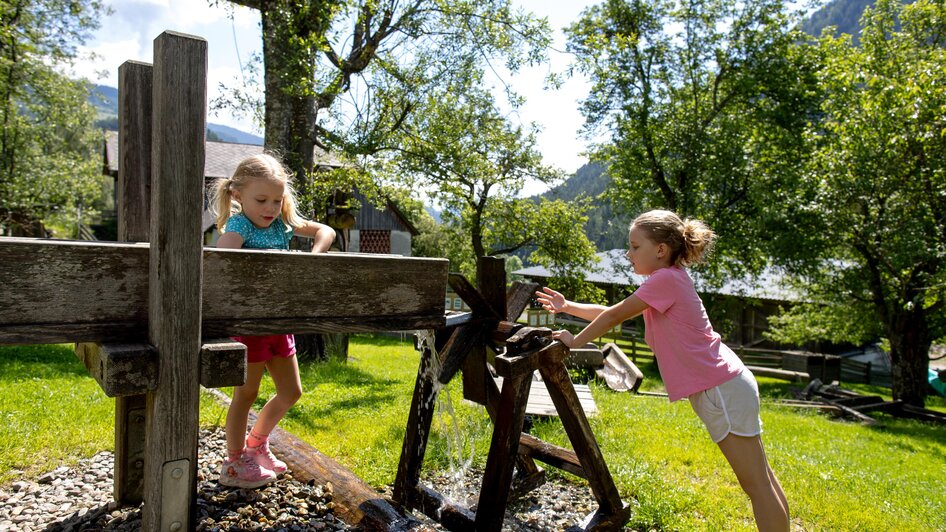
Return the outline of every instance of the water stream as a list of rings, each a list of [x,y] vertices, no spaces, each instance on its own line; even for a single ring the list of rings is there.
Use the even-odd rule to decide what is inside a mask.
[[[440,494],[453,503],[462,506],[470,506],[470,498],[479,495],[467,487],[463,481],[472,464],[475,449],[472,436],[467,438],[460,427],[461,423],[453,406],[449,386],[440,383],[438,379],[441,369],[441,362],[436,349],[433,330],[421,330],[414,332],[418,340],[418,346],[424,351],[430,351],[429,364],[421,364],[426,378],[433,383],[433,395],[436,399],[436,406],[431,431],[431,436],[437,435],[443,442],[446,448],[447,470],[444,475],[447,480],[446,486]],[[428,439],[428,449],[435,442]]]

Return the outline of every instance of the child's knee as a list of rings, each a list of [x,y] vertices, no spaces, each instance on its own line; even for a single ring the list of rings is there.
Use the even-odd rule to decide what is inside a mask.
[[[293,389],[277,392],[281,400],[290,407],[296,404],[302,395],[302,390],[299,388],[291,388]]]

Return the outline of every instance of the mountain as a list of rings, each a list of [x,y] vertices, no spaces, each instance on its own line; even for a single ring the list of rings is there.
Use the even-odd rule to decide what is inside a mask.
[[[97,123],[98,127],[105,129],[117,130],[118,126],[117,116],[118,110],[118,90],[112,86],[92,85],[88,100],[91,105],[96,109],[98,118]],[[262,145],[264,141],[262,137],[227,126],[208,122],[207,127],[208,132],[207,139],[220,142]]]
[[[829,26],[836,26],[835,36],[842,34],[852,35],[854,44],[858,44],[860,30],[859,21],[866,7],[873,6],[876,0],[832,0],[810,15],[802,24],[802,28],[807,34],[817,37],[821,35],[823,29]],[[904,3],[912,3],[912,0],[905,0]]]
[[[585,224],[585,233],[599,251],[627,247],[627,232],[630,221],[630,215],[616,213],[611,204],[605,199],[599,197],[610,183],[610,177],[606,174],[602,165],[590,163],[580,167],[575,174],[560,185],[545,192],[540,196],[550,199],[572,200],[581,195],[592,198],[592,208],[587,212],[588,220]]]

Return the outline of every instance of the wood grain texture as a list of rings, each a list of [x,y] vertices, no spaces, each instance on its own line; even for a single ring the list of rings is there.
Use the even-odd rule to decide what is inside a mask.
[[[354,332],[438,328],[445,325],[443,303],[448,261],[440,259],[334,254],[318,254],[203,248],[203,337],[215,338],[233,335],[317,332]],[[71,342],[145,342],[147,334],[148,271],[151,251],[147,244],[100,243],[18,238],[0,238],[0,337],[0,344]],[[234,291],[234,286],[254,286],[254,290]]]
[[[199,392],[199,354],[201,343],[202,232],[201,223],[205,153],[207,42],[203,39],[165,31],[154,40],[151,221],[149,273],[148,326],[149,341],[159,352],[159,388],[147,396],[146,425],[146,453],[142,528],[147,531],[192,529],[196,482]],[[181,463],[184,476],[173,482],[165,476],[165,463]],[[170,494],[163,491],[167,485],[180,486]]]

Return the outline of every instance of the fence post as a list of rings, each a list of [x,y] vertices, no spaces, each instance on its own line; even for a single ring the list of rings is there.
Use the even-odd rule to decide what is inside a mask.
[[[154,40],[152,151],[151,239],[149,270],[149,340],[159,353],[159,387],[147,395],[146,443],[143,530],[192,530],[196,497],[196,466],[199,402],[199,357],[201,336],[202,248],[201,223],[204,178],[206,107],[207,44],[204,39],[166,31]]]
[[[127,61],[119,67],[119,108],[118,157],[119,167],[117,203],[118,216],[117,241],[145,242],[149,240],[151,165],[152,66],[145,63]],[[115,410],[115,444],[113,494],[115,501],[127,505],[138,505],[143,499],[143,483],[145,447],[146,394],[116,397]]]

